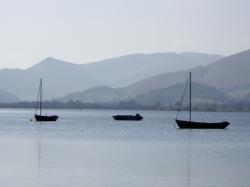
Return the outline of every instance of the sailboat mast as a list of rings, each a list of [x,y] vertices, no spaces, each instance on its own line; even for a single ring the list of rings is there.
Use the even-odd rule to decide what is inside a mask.
[[[40,80],[40,114],[41,116],[42,108],[42,77]]]
[[[190,95],[189,102],[189,111],[190,109],[189,114],[189,119],[191,122],[191,118],[192,106],[192,96],[191,83],[192,82],[191,75],[191,71],[189,74],[189,88],[190,86],[189,90],[190,92],[189,97]]]

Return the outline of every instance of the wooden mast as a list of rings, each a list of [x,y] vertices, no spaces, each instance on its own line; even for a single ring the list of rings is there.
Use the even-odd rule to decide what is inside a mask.
[[[40,80],[40,115],[41,117],[42,107],[42,77]]]
[[[191,102],[192,97],[191,84],[192,80],[191,79],[191,71],[189,74],[189,85],[190,89],[189,87],[190,92],[189,96],[190,94],[189,103],[189,111],[190,109],[189,114],[189,121],[191,121],[191,117],[192,107],[192,100]]]

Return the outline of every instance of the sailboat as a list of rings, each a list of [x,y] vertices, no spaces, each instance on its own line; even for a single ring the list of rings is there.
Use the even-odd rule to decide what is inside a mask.
[[[216,122],[212,123],[206,122],[192,121],[192,86],[191,75],[191,71],[189,74],[189,81],[188,79],[185,87],[184,92],[182,96],[181,103],[182,105],[182,103],[184,96],[188,81],[189,83],[189,121],[182,120],[178,120],[177,118],[178,116],[179,111],[180,113],[180,107],[177,113],[175,121],[179,127],[179,128],[194,129],[222,129],[226,128],[229,124],[230,123],[226,121],[220,122]],[[179,106],[181,107],[181,105]]]
[[[55,115],[51,116],[48,116],[42,115],[42,79],[41,77],[40,82],[38,94],[36,108],[35,113],[35,117],[36,121],[56,121],[58,118],[59,117]],[[37,114],[37,111],[39,107],[39,114]]]

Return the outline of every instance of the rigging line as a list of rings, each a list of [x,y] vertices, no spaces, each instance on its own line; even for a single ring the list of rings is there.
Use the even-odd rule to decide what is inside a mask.
[[[188,82],[189,82],[189,79],[187,79],[184,90],[182,95],[180,104],[177,111],[176,118],[174,119],[177,119],[179,112],[180,112],[183,101],[185,94]]]

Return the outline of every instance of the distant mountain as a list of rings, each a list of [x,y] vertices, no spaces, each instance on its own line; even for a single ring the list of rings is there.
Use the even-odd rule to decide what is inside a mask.
[[[189,69],[200,65],[204,66],[223,58],[223,56],[219,55],[214,55],[199,53],[189,53],[165,53],[143,54],[134,54],[105,60],[97,62],[84,65],[87,71],[93,75],[110,83],[109,86],[118,87],[123,87],[133,83],[155,75]]]
[[[140,104],[145,105],[153,105],[157,103],[161,103],[163,105],[174,103],[180,100],[182,94],[186,83],[181,83],[172,86],[153,90],[147,92],[142,94],[136,95],[126,95],[127,91],[124,89],[119,89],[107,87],[97,87],[93,88],[80,92],[73,93],[61,98],[56,99],[63,102],[71,100],[77,101],[77,100],[81,101],[85,103],[116,103],[122,101],[126,101],[133,100]],[[199,83],[193,82],[192,87],[193,96],[193,101],[210,103],[211,102],[225,102],[228,98],[228,96],[215,88],[204,85]],[[188,95],[188,88],[186,91],[186,98]]]
[[[56,100],[63,101],[67,101],[72,100],[76,101],[78,100],[87,103],[97,103],[116,102],[124,99],[124,97],[122,89],[117,88],[113,88],[105,86],[99,86],[101,87],[97,87],[91,88],[81,92],[75,92],[67,95],[61,98],[54,99]]]
[[[94,86],[101,85],[106,85],[105,81],[99,79],[93,76],[86,71],[82,66],[75,64],[55,59],[50,57],[43,60],[39,63],[30,68],[25,70],[13,69],[6,69],[0,70],[0,84],[3,89],[7,90],[12,93],[17,93],[19,97],[23,100],[35,100],[38,90],[39,79],[43,76],[44,90],[44,98],[48,99],[61,96],[73,91],[83,90]]]
[[[64,97],[64,101],[68,99],[79,100],[86,102],[116,102],[122,100],[128,100],[133,99],[141,103],[147,103],[151,104],[156,102],[159,98],[162,103],[173,101],[179,98],[183,88],[183,84],[187,79],[190,71],[192,72],[192,80],[196,82],[193,91],[197,100],[210,102],[213,101],[219,102],[229,98],[230,97],[245,93],[241,96],[244,97],[250,93],[250,50],[248,50],[243,52],[233,55],[224,58],[206,66],[199,66],[188,70],[169,73],[166,73],[148,78],[133,84],[129,86],[117,89],[112,88],[100,87],[68,95],[67,97]]]
[[[220,55],[212,55],[196,53],[183,53],[179,54],[173,53],[161,53],[157,54],[141,54],[129,55],[120,57],[87,64],[80,64],[82,65],[67,62],[50,57],[43,60],[37,64],[26,70],[16,69],[4,69],[0,70],[0,87],[11,93],[17,93],[22,100],[34,100],[36,97],[40,76],[44,78],[44,98],[49,99],[62,96],[74,92],[85,90],[97,86],[101,86],[122,87],[160,73],[163,73],[186,69],[199,65],[205,65],[222,58]]]
[[[179,101],[181,99],[185,85],[185,83],[181,83],[183,84],[177,84],[169,87],[152,90],[146,93],[138,95],[133,99],[138,103],[145,105],[153,105],[159,103],[162,105],[172,104]],[[205,102],[203,103],[220,102],[225,102],[228,98],[228,96],[224,93],[220,91],[213,87],[210,87],[193,81],[192,86],[192,102],[194,103],[199,102],[197,103]],[[188,103],[189,101],[189,89],[187,89],[185,95],[184,99],[184,103]]]
[[[245,104],[246,100],[248,102],[250,102],[250,93],[249,93],[242,98],[242,99]]]
[[[14,95],[1,89],[0,90],[0,103],[14,103],[19,101],[18,97],[17,97]]]
[[[192,76],[194,81],[213,87],[215,87],[220,90],[226,91],[226,92],[233,88],[237,86],[243,85],[250,84],[250,50],[248,50],[243,52],[235,54],[224,58],[216,62],[203,67],[204,66],[199,66],[186,71],[182,71],[171,73],[167,73],[151,77],[138,82],[124,88],[129,92],[130,95],[136,95],[147,92],[151,90],[158,89],[171,86],[176,84],[185,82],[187,78],[190,71],[192,72]]]
[[[244,84],[233,88],[229,90],[228,91],[229,95],[235,98],[243,98],[248,95],[250,94],[250,84]]]

